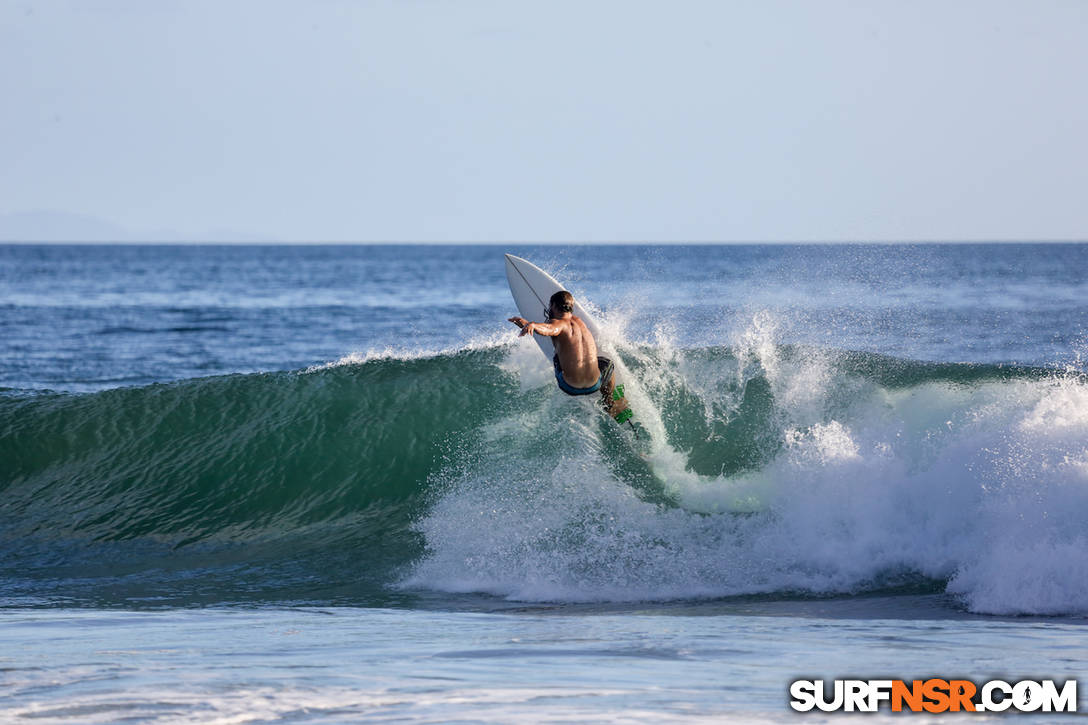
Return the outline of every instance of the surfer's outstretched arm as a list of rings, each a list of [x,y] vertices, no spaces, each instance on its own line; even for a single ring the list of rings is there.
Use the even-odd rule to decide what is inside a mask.
[[[551,337],[558,336],[562,331],[562,326],[555,324],[557,321],[553,319],[545,323],[530,322],[520,317],[512,317],[507,320],[517,325],[521,328],[521,332],[519,336],[538,334]]]

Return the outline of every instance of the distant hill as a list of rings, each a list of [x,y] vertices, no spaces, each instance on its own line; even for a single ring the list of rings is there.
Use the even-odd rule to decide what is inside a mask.
[[[0,214],[0,241],[13,242],[58,242],[71,241],[75,242],[92,241],[98,242],[131,241],[136,239],[130,231],[118,225],[93,216],[63,212],[41,211],[30,211],[5,214]]]

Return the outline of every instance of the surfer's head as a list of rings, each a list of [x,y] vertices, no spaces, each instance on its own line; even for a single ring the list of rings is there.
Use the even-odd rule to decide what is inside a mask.
[[[565,314],[572,313],[574,304],[573,296],[567,291],[561,290],[552,295],[549,302],[549,309],[553,317],[560,317]]]

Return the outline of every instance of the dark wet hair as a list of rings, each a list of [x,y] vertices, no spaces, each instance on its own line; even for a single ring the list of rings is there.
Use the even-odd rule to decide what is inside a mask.
[[[553,294],[550,299],[549,304],[550,308],[564,313],[573,312],[574,298],[568,291],[562,290]]]

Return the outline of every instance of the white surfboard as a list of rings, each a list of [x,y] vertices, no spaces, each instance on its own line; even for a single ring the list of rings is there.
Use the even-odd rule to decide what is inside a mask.
[[[547,273],[527,260],[507,253],[505,257],[507,279],[520,316],[532,322],[546,322],[550,297],[556,292],[566,289]],[[596,342],[600,345],[599,326],[575,298],[573,314],[582,319],[592,334]],[[541,335],[532,336],[550,363],[554,353],[552,339]]]

